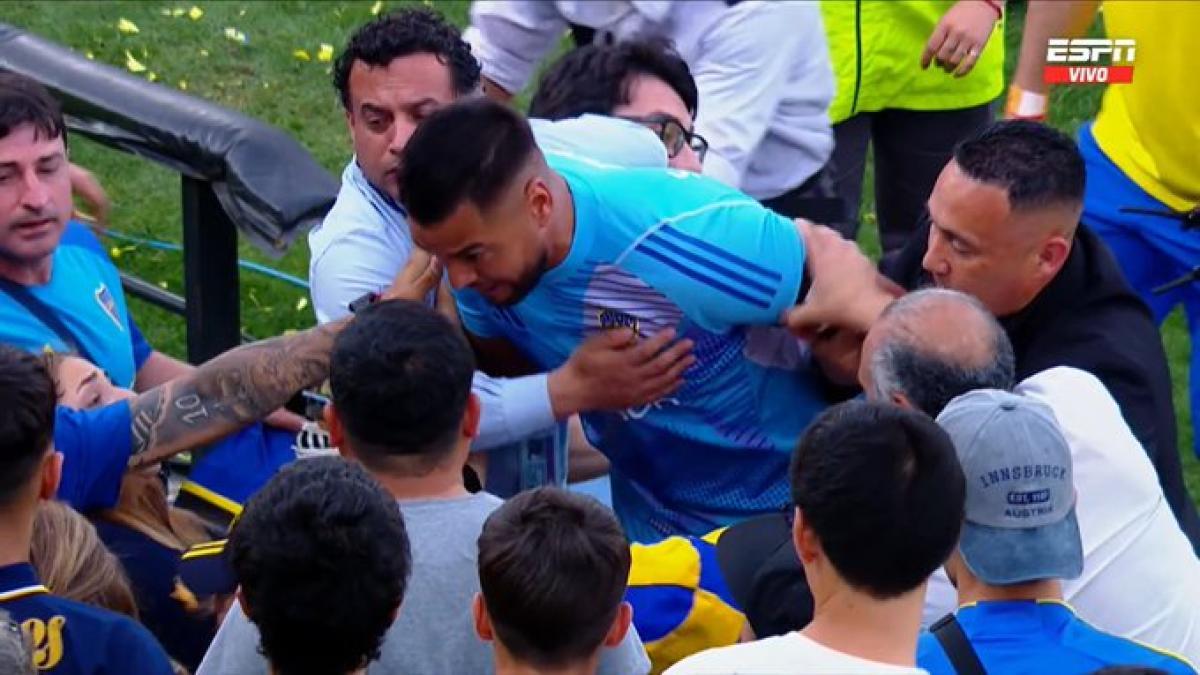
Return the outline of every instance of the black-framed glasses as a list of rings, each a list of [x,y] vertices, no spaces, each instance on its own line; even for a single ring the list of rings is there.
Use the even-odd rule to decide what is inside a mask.
[[[652,129],[664,144],[670,158],[676,157],[685,146],[690,147],[696,154],[699,161],[703,162],[709,146],[707,140],[700,135],[685,128],[680,121],[669,115],[659,114],[644,116],[622,116],[623,119],[644,125]]]

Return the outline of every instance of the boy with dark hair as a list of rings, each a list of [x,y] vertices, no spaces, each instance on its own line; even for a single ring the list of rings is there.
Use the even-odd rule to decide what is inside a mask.
[[[965,481],[949,437],[928,416],[887,404],[848,402],[829,409],[813,423],[793,457],[790,473],[794,510],[793,540],[813,595],[813,620],[800,631],[741,645],[711,650],[684,660],[667,672],[677,675],[740,672],[805,673],[921,673],[914,661],[927,580],[948,556],[958,538],[963,516]]]
[[[670,166],[684,170],[700,172],[709,143],[701,136],[694,133],[694,120],[698,111],[698,95],[695,81],[687,64],[667,41],[659,40],[639,40],[611,45],[588,45],[569,52],[556,61],[542,76],[531,101],[528,115],[532,118],[560,120],[587,115],[614,116],[642,124],[653,130],[666,147]]]
[[[412,576],[405,592],[404,607],[389,630],[376,668],[381,672],[448,674],[490,672],[493,660],[491,645],[477,640],[469,609],[479,586],[477,541],[485,519],[503,503],[487,492],[468,493],[461,475],[480,421],[480,401],[471,391],[474,358],[461,332],[435,310],[414,301],[385,301],[363,308],[335,339],[329,371],[333,399],[325,414],[333,442],[345,458],[359,463],[399,502],[412,552]],[[222,675],[261,674],[266,666],[257,650],[259,636],[244,612],[254,612],[252,597],[249,609],[234,604],[197,673]],[[626,641],[602,656],[601,672],[621,675],[648,671],[648,662],[634,632]]]
[[[52,449],[56,399],[53,382],[38,357],[0,344],[0,438],[0,609],[6,610],[22,628],[33,650],[34,662],[40,672],[81,674],[102,673],[150,673],[168,675],[173,672],[166,654],[146,629],[127,617],[51,595],[51,591],[40,582],[29,561],[34,517],[39,501],[54,498],[62,472],[62,456]]]
[[[550,672],[595,673],[602,649],[614,647],[623,640],[631,621],[631,606],[623,601],[631,562],[630,548],[613,513],[592,498],[548,486],[516,495],[488,517],[479,539],[479,573],[481,590],[473,604],[476,631],[483,640],[493,642],[497,674]]]
[[[283,469],[250,500],[231,533],[226,547],[240,586],[239,597],[262,638],[262,647],[275,675],[342,675],[364,672],[368,662],[378,659],[383,636],[395,618],[403,598],[412,562],[404,523],[394,499],[359,466],[334,456],[297,462]]]

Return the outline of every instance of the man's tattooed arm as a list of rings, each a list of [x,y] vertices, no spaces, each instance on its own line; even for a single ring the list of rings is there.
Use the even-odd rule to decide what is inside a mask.
[[[245,345],[225,353],[202,365],[191,373],[143,393],[131,402],[132,436],[130,467],[137,468],[158,462],[182,451],[208,444],[266,416],[283,405],[300,390],[323,382],[328,376],[330,357],[334,338],[347,321],[339,321],[294,334]]]

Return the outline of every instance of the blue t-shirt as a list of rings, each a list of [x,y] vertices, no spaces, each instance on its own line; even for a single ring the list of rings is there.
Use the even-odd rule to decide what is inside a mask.
[[[0,608],[6,610],[21,627],[30,644],[34,662],[38,672],[59,675],[122,675],[134,673],[149,675],[171,675],[173,670],[163,649],[146,629],[129,617],[55,596],[39,581],[33,568],[27,562],[0,567]]]
[[[986,671],[998,673],[1053,673],[1067,675],[1089,673],[1111,665],[1131,665],[1153,667],[1173,674],[1195,673],[1194,668],[1182,657],[1100,631],[1078,618],[1070,606],[1058,601],[1042,600],[1038,601],[989,601],[970,604],[958,609],[956,617]],[[931,633],[923,633],[919,638],[917,664],[933,675],[954,675],[955,671],[936,638]]]
[[[241,513],[240,507],[284,466],[297,458],[293,446],[296,434],[260,424],[251,425],[211,445],[197,462],[181,487],[181,491],[192,494],[234,517]]]
[[[574,202],[576,231],[566,260],[544,274],[536,287],[516,306],[497,308],[469,288],[457,293],[462,318],[469,331],[483,338],[506,338],[546,371],[560,366],[584,339],[604,328],[628,326],[647,337],[669,327],[695,341],[696,364],[689,369],[683,389],[641,409],[583,415],[586,436],[611,460],[613,503],[630,539],[652,542],[672,533],[699,535],[750,516],[778,510],[788,503],[787,466],[791,451],[812,417],[825,406],[814,378],[797,371],[796,344],[778,324],[785,310],[796,303],[806,257],[797,227],[741,193],[703,176],[669,169],[619,169],[547,153],[551,165],[567,180]]]
[[[128,401],[120,401],[109,405],[89,410],[78,410],[60,406],[56,408],[54,439],[55,449],[64,455],[61,481],[56,497],[81,512],[112,507],[117,503],[121,481],[127,467],[132,448],[131,412]]]
[[[74,221],[68,223],[59,245],[54,253],[50,281],[45,285],[28,287],[30,294],[57,314],[70,331],[86,357],[103,370],[117,387],[132,388],[136,374],[152,351],[130,316],[122,288],[119,273],[95,237],[86,226]],[[55,331],[30,313],[4,290],[0,288],[0,341],[33,352],[41,352],[47,347],[56,352],[70,352],[70,347]]]

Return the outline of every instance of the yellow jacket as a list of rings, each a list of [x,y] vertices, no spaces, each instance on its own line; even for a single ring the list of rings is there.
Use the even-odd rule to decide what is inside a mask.
[[[954,4],[953,0],[822,0],[822,13],[838,90],[830,109],[831,122],[838,123],[860,112],[873,112],[888,108],[919,110],[949,110],[978,106],[996,99],[1003,91],[1004,36],[1003,22],[999,22],[972,71],[958,80],[932,64],[926,71],[920,68],[920,58],[926,43],[943,14]]]

